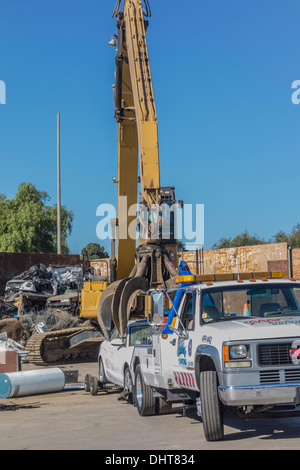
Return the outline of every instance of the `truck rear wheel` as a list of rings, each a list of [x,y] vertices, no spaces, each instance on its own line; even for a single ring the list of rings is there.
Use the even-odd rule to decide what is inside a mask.
[[[90,385],[90,394],[93,396],[97,395],[98,391],[99,382],[97,377],[92,376],[91,378]]]
[[[222,440],[224,436],[224,429],[222,412],[220,402],[218,395],[217,382],[217,373],[214,371],[205,371],[200,374],[200,392],[202,416],[205,438],[209,441],[215,441]]]
[[[140,365],[137,365],[136,369],[135,378],[135,402],[140,416],[147,416],[154,415],[156,410],[155,411],[156,400],[153,394],[151,387],[145,383],[141,370]]]
[[[90,391],[90,387],[91,379],[92,378],[91,374],[86,374],[84,382],[84,389],[87,393],[88,392]]]
[[[172,409],[172,402],[168,402],[164,399],[160,397],[158,398],[157,399],[156,408],[156,412],[158,415],[167,414],[171,413]]]

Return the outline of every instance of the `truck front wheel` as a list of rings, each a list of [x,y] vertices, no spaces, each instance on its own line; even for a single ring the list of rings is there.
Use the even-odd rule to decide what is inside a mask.
[[[99,388],[103,389],[103,387],[107,381],[105,373],[104,364],[102,358],[100,358],[99,363]]]
[[[224,429],[222,412],[220,402],[218,395],[217,382],[217,375],[216,371],[205,371],[200,373],[200,388],[201,410],[205,438],[209,441],[215,441],[222,440],[224,436]]]
[[[140,365],[137,365],[135,375],[135,402],[140,416],[149,416],[155,414],[155,409],[156,401],[152,391],[151,387],[145,383],[141,370]]]
[[[125,369],[124,376],[124,391],[128,392],[127,393],[126,397],[126,401],[130,404],[134,403],[133,402],[133,392],[132,379],[130,371],[128,367]]]

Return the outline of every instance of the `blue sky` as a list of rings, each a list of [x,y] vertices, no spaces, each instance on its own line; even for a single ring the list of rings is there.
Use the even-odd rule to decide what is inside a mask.
[[[162,185],[175,185],[177,198],[189,204],[205,204],[205,250],[222,237],[234,236],[245,230],[268,239],[279,230],[289,231],[299,221],[300,131],[300,107],[291,103],[292,81],[300,79],[299,42],[299,23],[300,5],[298,0],[151,0],[152,14],[147,37],[158,117]],[[117,126],[114,119],[112,92],[115,50],[106,44],[116,31],[115,20],[111,16],[116,0],[50,0],[3,0],[1,4],[0,55],[0,79],[6,82],[6,105],[0,105],[0,192],[12,198],[21,182],[31,182],[51,196],[51,204],[56,204],[56,113],[61,114],[62,203],[75,214],[73,232],[68,242],[72,253],[77,253],[89,242],[96,242],[97,206],[102,203],[116,204],[116,188],[111,179],[117,175]],[[111,245],[108,241],[104,243],[107,250]]]

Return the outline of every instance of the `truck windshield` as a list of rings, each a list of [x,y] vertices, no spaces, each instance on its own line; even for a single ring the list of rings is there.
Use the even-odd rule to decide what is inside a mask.
[[[276,286],[267,286],[263,285],[249,286],[238,286],[214,288],[203,290],[201,310],[201,318],[204,323],[229,320],[232,319],[242,319],[249,316],[254,317],[288,316],[300,315],[300,284],[290,286],[277,284]]]
[[[130,327],[129,340],[129,346],[142,345],[140,344],[146,345],[150,345],[152,342],[151,326],[149,325],[141,324],[143,325],[131,325]]]

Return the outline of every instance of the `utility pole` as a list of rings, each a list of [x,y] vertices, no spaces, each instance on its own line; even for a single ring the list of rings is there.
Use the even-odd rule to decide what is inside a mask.
[[[60,167],[60,113],[58,113],[57,116],[57,254],[61,254],[61,188]]]

